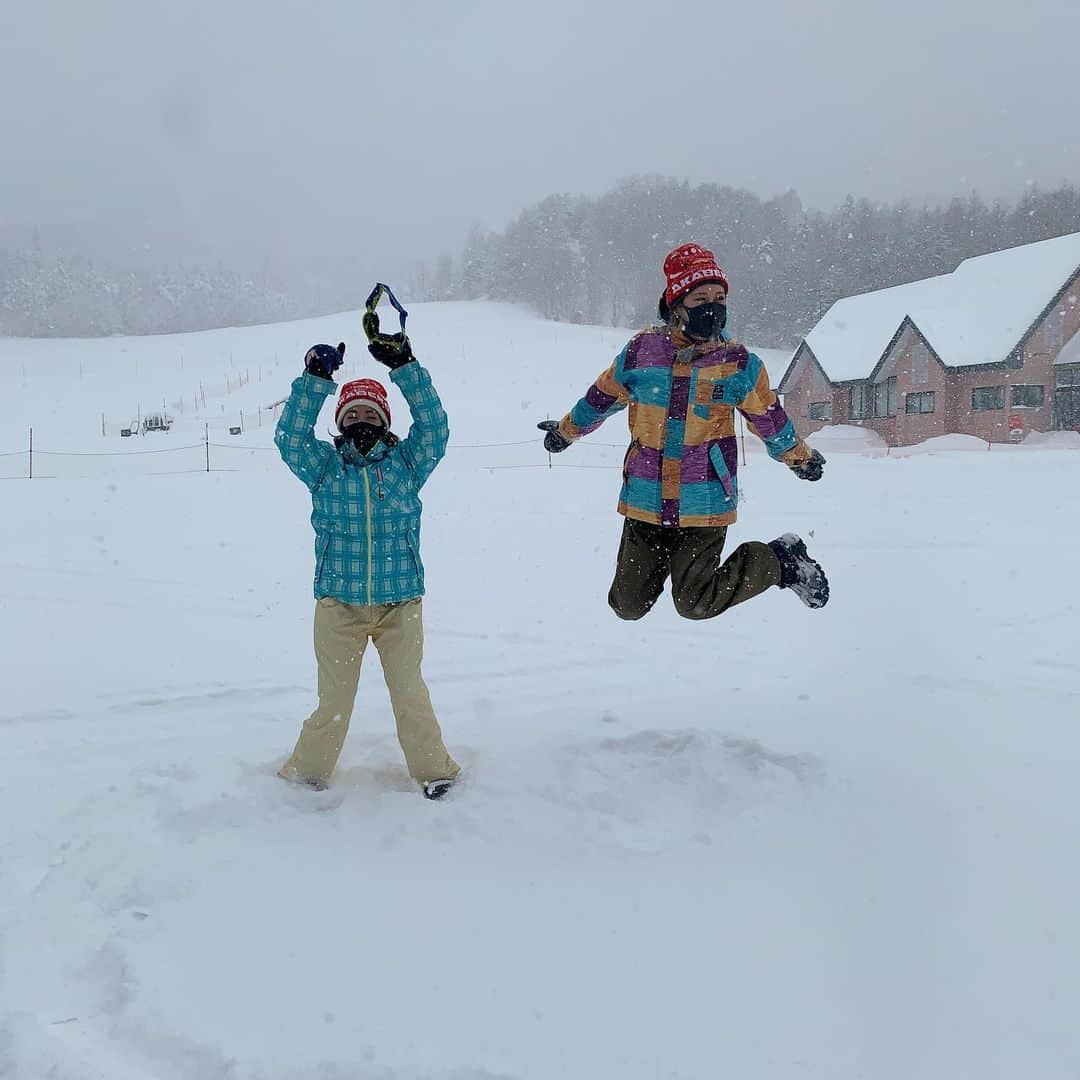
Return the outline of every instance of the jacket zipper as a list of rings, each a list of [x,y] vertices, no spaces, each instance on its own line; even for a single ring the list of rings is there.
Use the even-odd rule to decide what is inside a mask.
[[[367,550],[367,604],[372,604],[373,563],[372,542],[372,515],[370,481],[366,466],[363,470],[366,505],[366,528]]]

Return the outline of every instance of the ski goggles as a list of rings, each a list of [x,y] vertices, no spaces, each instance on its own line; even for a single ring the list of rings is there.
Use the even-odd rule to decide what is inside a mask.
[[[405,329],[408,312],[397,299],[388,285],[380,282],[376,284],[365,303],[365,311],[362,317],[362,326],[369,343],[382,345],[399,352],[404,351],[407,344]],[[400,331],[394,334],[381,333],[377,308],[384,295],[399,315]]]

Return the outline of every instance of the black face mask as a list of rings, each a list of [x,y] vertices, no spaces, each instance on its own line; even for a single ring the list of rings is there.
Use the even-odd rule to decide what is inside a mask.
[[[342,442],[351,442],[361,454],[366,456],[380,441],[385,431],[382,425],[362,422],[357,422],[346,425],[342,430]]]
[[[690,308],[685,308],[687,318],[686,327],[686,333],[693,339],[703,341],[719,339],[722,331],[726,325],[727,313],[726,304],[719,302],[711,302]]]

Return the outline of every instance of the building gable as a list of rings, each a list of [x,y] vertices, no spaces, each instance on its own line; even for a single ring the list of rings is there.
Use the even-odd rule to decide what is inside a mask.
[[[948,366],[942,360],[927,337],[910,316],[906,316],[866,379],[870,382],[877,382],[894,374],[896,366],[905,351],[910,347],[913,376],[919,376],[921,365],[925,363],[926,367],[925,377],[913,377],[913,383],[929,382],[929,364],[934,363],[943,371],[948,371]]]
[[[1060,319],[1061,339],[1056,341],[1056,345],[1050,345],[1047,351],[1058,352],[1065,343],[1064,325],[1069,313],[1068,309],[1080,306],[1080,265],[1049,301],[1010,352],[1010,357],[1022,358],[1025,349],[1037,333],[1041,331],[1045,333],[1054,321]],[[1021,366],[1017,363],[1011,366]]]
[[[780,379],[777,388],[777,392],[786,393],[791,382],[796,378],[796,374],[807,355],[812,356],[814,355],[804,339],[800,344],[793,355],[791,360]]]
[[[831,393],[832,385],[831,381],[809,346],[804,340],[796,351],[788,367],[778,385],[778,392],[788,394],[798,385],[805,382],[809,393],[814,394]]]

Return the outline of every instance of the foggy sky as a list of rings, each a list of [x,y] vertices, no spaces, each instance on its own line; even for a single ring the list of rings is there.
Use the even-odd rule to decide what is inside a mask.
[[[1028,183],[1080,182],[1079,14],[1074,0],[951,0],[881,3],[876,0],[750,0],[673,5],[606,0],[371,4],[362,0],[213,0],[13,0],[0,6],[0,240],[36,223],[47,241],[67,237],[85,253],[122,262],[135,250],[148,260],[218,256],[228,261],[308,261],[346,250],[388,277],[445,250],[457,254],[471,224],[500,229],[523,206],[555,191],[599,195],[624,176],[652,173],[744,186],[766,197],[794,187],[809,206],[830,207],[850,193],[875,199],[939,200],[976,189],[986,198],[1016,198]]]

